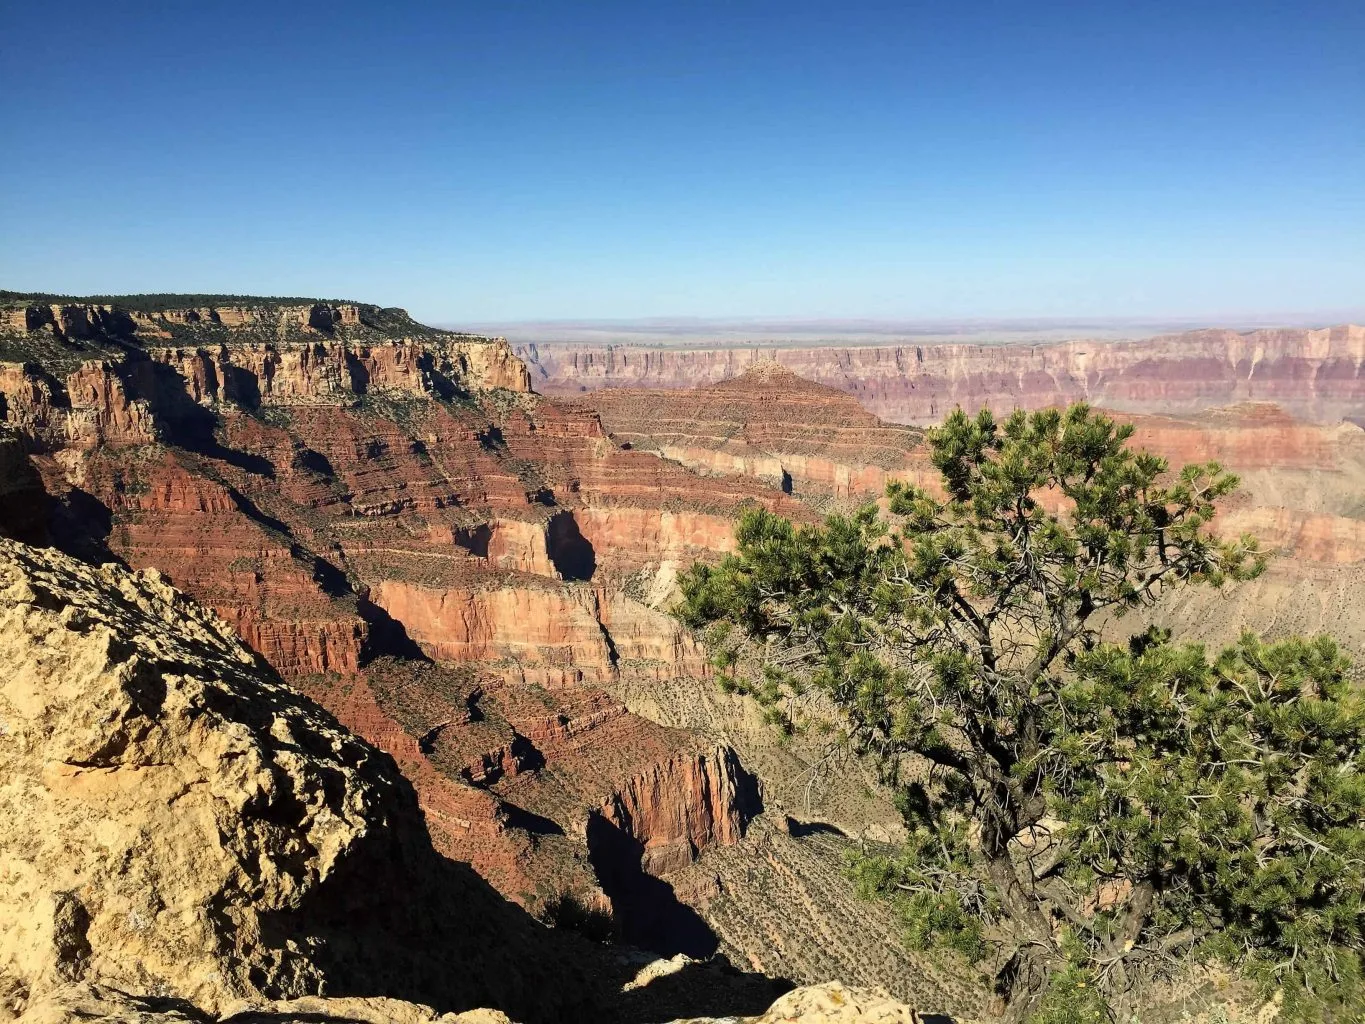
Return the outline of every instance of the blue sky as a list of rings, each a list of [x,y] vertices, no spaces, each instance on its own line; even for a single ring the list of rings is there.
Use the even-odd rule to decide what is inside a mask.
[[[0,287],[70,292],[215,291],[342,296],[403,306],[436,321],[654,316],[935,317],[1197,315],[1359,309],[1365,302],[1365,3],[1355,0],[1200,2],[675,3],[145,3],[10,3],[0,44],[0,104],[7,139],[0,165]]]

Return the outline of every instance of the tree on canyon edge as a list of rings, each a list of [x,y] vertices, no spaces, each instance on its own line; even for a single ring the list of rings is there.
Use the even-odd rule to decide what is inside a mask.
[[[910,837],[898,854],[859,859],[854,870],[860,888],[894,901],[912,946],[946,945],[991,968],[1011,1021],[1128,1020],[1146,983],[1174,972],[1190,956],[1223,959],[1285,993],[1285,1012],[1347,1020],[1359,1004],[1365,932],[1365,708],[1336,643],[1325,637],[1266,643],[1250,634],[1217,655],[1151,627],[1114,644],[1123,617],[1191,584],[1219,586],[1256,575],[1265,565],[1253,539],[1224,542],[1209,527],[1217,505],[1238,482],[1214,462],[1171,473],[1164,459],[1128,446],[1133,430],[1079,404],[1065,411],[1017,412],[1003,422],[956,411],[928,437],[943,496],[899,482],[888,487],[887,516],[875,505],[802,527],[761,510],[746,513],[737,528],[737,551],[716,566],[696,565],[683,578],[682,620],[708,632],[724,684],[751,693],[790,725],[804,706],[833,711],[846,741],[875,758],[897,793]]]

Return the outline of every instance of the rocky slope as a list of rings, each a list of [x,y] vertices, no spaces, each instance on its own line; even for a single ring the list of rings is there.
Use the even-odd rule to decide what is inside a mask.
[[[769,346],[669,349],[638,346],[519,345],[516,352],[528,363],[536,390],[563,395],[607,387],[685,388],[736,377],[758,361],[775,360],[798,375],[854,395],[866,409],[892,422],[934,424],[956,405],[972,408],[987,405],[1004,412],[1017,405],[1034,409],[1083,399],[1108,408],[1133,412],[1184,413],[1245,401],[1274,401],[1300,419],[1330,423],[1359,414],[1365,388],[1365,326],[1345,325],[1317,330],[1199,331],[1132,342],[1076,341],[1039,345],[976,345],[944,344],[873,347],[791,347]]]

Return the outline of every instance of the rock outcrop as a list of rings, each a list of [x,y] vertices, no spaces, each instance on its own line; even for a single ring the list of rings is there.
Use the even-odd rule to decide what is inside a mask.
[[[335,403],[339,398],[368,395],[456,397],[470,389],[502,389],[518,392],[530,391],[528,372],[503,341],[441,335],[415,340],[402,339],[372,345],[349,342],[276,343],[256,342],[187,348],[148,348],[152,360],[171,367],[186,381],[188,395],[196,402],[230,401],[248,409],[276,405]]]
[[[668,1024],[918,1024],[921,1017],[880,990],[848,988],[835,982],[795,990],[778,999],[767,1012],[754,1016],[694,1017],[675,1019]],[[324,998],[309,997],[272,1003],[231,1016],[230,1024],[513,1024],[504,1013],[486,1009],[440,1015],[427,1006],[390,999]],[[20,1019],[21,1024],[65,1024],[76,1020],[95,1024],[219,1024],[220,1019],[164,998],[135,996],[104,986],[69,986],[36,1002]],[[661,960],[653,977],[666,978],[686,965]]]
[[[1315,330],[1199,331],[1132,342],[1072,341],[1049,344],[939,344],[872,347],[768,346],[666,349],[627,345],[525,344],[515,349],[530,367],[534,387],[548,394],[573,394],[605,387],[686,388],[736,377],[755,364],[773,359],[798,375],[854,395],[865,408],[891,422],[933,425],[955,406],[1006,411],[1014,407],[1039,408],[1083,399],[1108,408],[1133,412],[1186,413],[1242,401],[1274,401],[1301,419],[1332,423],[1358,414],[1365,395],[1365,326],[1345,325]]]
[[[883,422],[846,393],[800,377],[776,361],[756,362],[737,377],[684,390],[608,388],[593,393],[589,400],[613,438],[639,449],[652,451],[702,473],[749,476],[779,488],[805,496],[863,497],[880,495],[891,478],[904,479],[922,472],[921,430]]]
[[[920,1017],[907,1006],[876,990],[846,988],[843,984],[835,982],[797,989],[780,998],[766,1013],[753,1017],[729,1018],[737,1024],[785,1024],[790,1021],[805,1024],[918,1024]],[[689,1021],[678,1021],[673,1024],[712,1024],[713,1018],[695,1018]]]
[[[634,838],[641,847],[641,866],[647,874],[658,876],[687,867],[695,861],[699,852],[709,847],[733,845],[741,839],[749,817],[759,809],[756,787],[730,748],[721,747],[711,751],[680,755],[650,766],[647,771],[629,779],[605,800],[597,813],[608,825]]]
[[[427,1006],[390,998],[322,997],[304,998],[254,1003],[251,1009],[231,1014],[232,1024],[512,1024],[501,1011],[479,1009],[458,1013],[439,1013]],[[106,985],[69,985],[38,998],[18,1018],[20,1024],[70,1024],[75,1021],[97,1024],[214,1024],[222,1018],[175,999],[162,996],[137,996]]]
[[[195,1010],[217,1015],[267,1001],[321,994],[417,995],[452,1010],[489,1003],[537,1017],[574,999],[542,1001],[550,978],[559,986],[576,978],[566,960],[473,875],[433,852],[409,786],[390,759],[343,728],[326,711],[280,682],[219,620],[166,585],[157,573],[91,567],[61,554],[0,540],[0,656],[7,668],[0,694],[0,1018],[34,1008],[34,1020],[61,1016],[42,1007],[69,985],[101,985],[181,1000]]]

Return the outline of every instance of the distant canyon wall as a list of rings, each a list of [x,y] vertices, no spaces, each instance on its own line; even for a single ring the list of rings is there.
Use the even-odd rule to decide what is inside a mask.
[[[610,387],[687,388],[737,376],[756,363],[775,361],[801,376],[852,394],[869,410],[889,421],[914,424],[934,424],[954,407],[1036,408],[1082,400],[1128,412],[1186,414],[1246,400],[1275,402],[1300,419],[1326,423],[1362,415],[1365,400],[1365,326],[1345,325],[1319,329],[1281,329],[1252,331],[1206,330],[1129,342],[1073,341],[1042,345],[939,344],[868,347],[788,347],[768,346],[668,349],[630,345],[520,344],[514,349],[529,366],[533,387],[546,394],[568,394]]]

